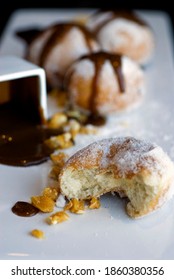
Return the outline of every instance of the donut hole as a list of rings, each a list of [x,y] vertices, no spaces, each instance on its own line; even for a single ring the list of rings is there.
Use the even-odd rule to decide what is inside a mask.
[[[102,51],[99,51],[85,56],[83,56],[72,64],[66,73],[66,77],[64,81],[68,94],[70,106],[89,113],[102,115],[106,116],[110,114],[127,110],[132,109],[141,104],[144,95],[146,91],[144,73],[137,63],[127,57]],[[116,71],[114,64],[119,65]]]

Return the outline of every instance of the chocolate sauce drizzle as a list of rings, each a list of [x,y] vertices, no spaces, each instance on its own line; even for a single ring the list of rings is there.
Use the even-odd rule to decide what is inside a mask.
[[[16,32],[16,35],[21,38],[29,45],[36,39],[40,37],[45,32],[50,29],[50,35],[48,39],[43,45],[41,51],[39,55],[39,60],[38,64],[39,66],[44,68],[45,63],[50,53],[55,47],[57,45],[61,43],[61,42],[64,38],[73,28],[77,28],[82,35],[83,35],[86,46],[90,54],[93,50],[91,42],[96,40],[94,34],[90,31],[83,25],[75,22],[61,22],[63,23],[58,23],[50,26],[42,30],[40,30],[36,28],[26,30],[20,30]],[[64,75],[57,70],[56,69],[52,75],[54,75],[58,80],[63,81]],[[26,58],[28,58],[28,54],[26,51]],[[49,81],[47,86],[49,87]]]
[[[98,80],[103,67],[105,62],[109,61],[113,68],[119,85],[120,90],[121,94],[125,92],[125,86],[124,79],[122,71],[122,68],[121,55],[108,53],[108,52],[107,52],[102,51],[94,53],[85,55],[79,58],[78,61],[80,61],[86,59],[90,60],[94,64],[95,70],[95,74],[93,78],[93,81],[91,91],[91,95],[89,103],[89,108],[93,115],[97,114],[96,113],[96,103],[98,96]],[[69,75],[67,78],[65,87],[67,87],[72,75],[73,75],[74,71],[70,71]]]
[[[66,23],[60,23],[53,26],[52,25],[53,31],[50,37],[43,48],[40,57],[40,66],[43,66],[45,61],[47,58],[50,52],[55,46],[61,42],[61,41],[70,30],[75,27],[79,29],[83,35],[87,46],[90,52],[92,52],[91,41],[92,40],[94,40],[92,33],[85,28],[86,27],[77,23],[70,22]]]
[[[90,53],[91,51],[92,53],[92,48],[91,43],[92,39],[94,41],[95,39],[93,33],[88,30],[84,25],[74,22],[62,22],[64,23],[60,23],[50,26],[46,29],[40,30],[36,28],[25,30],[20,30],[16,32],[16,35],[26,41],[26,43],[31,44],[33,41],[38,36],[42,35],[42,31],[43,33],[49,29],[53,31],[52,32],[49,38],[43,46],[41,53],[40,52],[39,66],[43,67],[46,60],[49,54],[54,47],[61,42],[68,32],[73,28],[77,28],[83,35],[87,47]]]

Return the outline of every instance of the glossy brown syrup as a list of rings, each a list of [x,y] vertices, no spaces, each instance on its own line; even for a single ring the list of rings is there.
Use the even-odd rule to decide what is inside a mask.
[[[92,52],[91,41],[92,40],[94,40],[94,37],[92,33],[83,25],[73,22],[63,22],[65,23],[60,23],[53,25],[47,28],[52,30],[52,32],[49,38],[43,46],[42,50],[40,54],[40,61],[39,66],[43,66],[44,63],[51,50],[55,47],[55,45],[59,44],[66,34],[72,30],[70,29],[77,28],[78,28],[81,33],[83,34],[88,50]],[[21,38],[29,44],[36,38],[37,38],[37,35],[41,35],[43,31],[44,32],[48,29],[42,30],[42,31],[36,28],[32,28],[34,29],[21,30],[17,31],[16,35]]]
[[[42,32],[43,33],[49,29],[52,31],[49,38],[43,46],[39,56],[39,60],[38,65],[42,67],[44,67],[45,62],[47,58],[52,50],[56,45],[60,44],[63,39],[71,30],[71,29],[76,28],[80,31],[84,38],[86,45],[87,49],[88,47],[89,52],[93,52],[92,51],[91,41],[95,41],[94,35],[83,25],[78,23],[72,22],[63,22],[65,23],[60,23],[50,26],[46,29],[40,30],[36,28],[25,30],[20,30],[16,32],[16,35],[21,38],[29,45],[33,40],[37,38],[37,36],[42,36]],[[63,76],[62,75],[59,71],[55,71],[53,74],[57,77],[58,80],[63,80]],[[26,54],[27,58],[28,54]]]
[[[43,125],[39,125],[33,120],[31,120],[24,115],[20,115],[20,108],[15,108],[12,102],[6,104],[0,105],[0,163],[3,164],[15,166],[27,166],[39,164],[49,159],[50,153],[53,151],[45,145],[44,141],[50,137],[50,136],[59,134],[61,130],[55,130],[49,129]]]
[[[19,216],[26,217],[30,217],[36,215],[39,211],[39,209],[38,209],[30,203],[22,201],[17,201],[19,202],[16,202],[14,206],[11,209],[13,213]]]
[[[56,45],[60,44],[63,39],[66,35],[69,32],[75,27],[79,29],[79,30],[83,36],[87,47],[90,53],[91,51],[92,53],[91,40],[94,40],[94,36],[84,26],[77,23],[71,22],[67,22],[69,23],[60,23],[55,25],[51,27],[53,29],[52,33],[49,38],[45,45],[44,45],[40,54],[39,65],[42,67],[44,67],[45,61],[46,61],[48,56],[52,50]],[[62,74],[58,71],[55,71],[54,75],[55,75],[59,78],[57,79],[63,80]]]

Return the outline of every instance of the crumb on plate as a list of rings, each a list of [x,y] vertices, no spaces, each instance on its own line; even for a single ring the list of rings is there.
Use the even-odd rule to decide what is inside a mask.
[[[69,215],[64,211],[59,211],[55,213],[48,217],[48,223],[50,224],[54,224],[52,225],[59,223],[61,223],[69,219]]]
[[[44,239],[45,237],[44,232],[43,231],[38,229],[35,229],[31,231],[31,235],[36,238],[40,239]]]

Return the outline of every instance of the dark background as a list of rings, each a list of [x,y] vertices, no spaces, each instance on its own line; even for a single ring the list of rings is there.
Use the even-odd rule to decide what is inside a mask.
[[[19,1],[15,0],[11,1],[4,1],[0,4],[0,34],[1,34],[12,13],[17,9],[25,8],[56,8],[54,9],[63,8],[70,8],[74,9],[79,8],[110,8],[131,9],[152,10],[163,11],[168,13],[171,19],[172,25],[174,31],[174,9],[171,8],[172,1],[165,0],[158,4],[152,3],[154,1],[132,0],[104,0],[106,1],[100,0],[80,0],[82,1],[76,0],[63,0],[51,1],[53,0],[45,1],[27,0]]]

